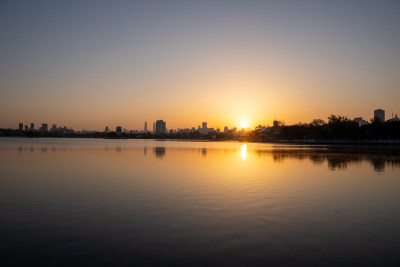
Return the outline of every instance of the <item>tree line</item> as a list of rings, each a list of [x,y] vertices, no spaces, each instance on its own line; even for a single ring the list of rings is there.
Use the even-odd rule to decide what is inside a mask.
[[[310,123],[300,123],[287,126],[281,122],[276,122],[274,127],[266,127],[263,125],[258,125],[255,129],[255,135],[262,136],[267,139],[303,140],[305,139],[312,140],[400,140],[400,121],[389,122],[391,121],[383,122],[378,119],[373,120],[370,124],[360,126],[357,122],[345,116],[335,115],[330,115],[327,122],[321,119],[315,119]],[[267,128],[268,131],[263,132],[259,130]]]

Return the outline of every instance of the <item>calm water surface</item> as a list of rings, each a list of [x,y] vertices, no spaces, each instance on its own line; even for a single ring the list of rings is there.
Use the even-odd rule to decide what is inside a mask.
[[[400,266],[400,148],[360,147],[298,146],[227,142],[199,142],[136,140],[0,138],[1,177],[0,182],[0,262],[1,266],[44,264],[56,266],[65,265],[154,265],[195,266],[201,265],[240,266],[320,265],[325,266]]]

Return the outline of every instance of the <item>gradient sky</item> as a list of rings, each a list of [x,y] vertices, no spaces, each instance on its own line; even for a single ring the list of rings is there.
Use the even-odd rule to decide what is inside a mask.
[[[362,116],[367,119],[372,118],[374,108],[386,109],[386,118],[391,117],[391,112],[400,113],[400,1],[217,1],[0,1],[0,127],[16,128],[19,122],[40,124],[44,122],[80,129],[103,130],[106,125],[113,128],[118,124],[128,129],[142,129],[144,121],[148,121],[149,128],[156,119],[167,120],[167,128],[192,127],[207,121],[210,127],[237,126],[241,120],[248,120],[251,127],[261,123],[271,125],[274,117],[288,124],[310,121],[315,118],[325,119],[332,113],[352,117]]]

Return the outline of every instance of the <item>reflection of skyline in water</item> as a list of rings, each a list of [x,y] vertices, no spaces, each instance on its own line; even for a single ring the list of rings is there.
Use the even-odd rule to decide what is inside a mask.
[[[239,142],[170,142],[131,140],[46,140],[0,139],[0,155],[2,175],[0,182],[0,231],[6,254],[15,262],[15,255],[34,255],[48,263],[48,252],[56,247],[57,256],[52,265],[80,262],[82,255],[96,255],[96,261],[85,265],[100,265],[117,255],[120,259],[136,257],[144,248],[162,261],[147,265],[176,265],[165,260],[171,258],[171,250],[184,259],[178,265],[189,265],[202,248],[200,261],[207,265],[207,258],[214,259],[216,254],[229,255],[230,261],[219,264],[224,266],[245,265],[271,265],[270,255],[282,255],[278,263],[286,260],[288,253],[309,257],[306,264],[299,264],[296,258],[289,265],[326,266],[326,255],[333,255],[330,259],[342,259],[346,255],[349,266],[381,266],[384,258],[398,259],[400,236],[398,229],[400,222],[400,153],[394,149],[371,147],[286,146]],[[144,259],[136,259],[131,262],[121,261],[119,265],[132,265]],[[340,260],[330,266],[348,266]],[[24,266],[33,262],[30,257],[25,264],[15,264]]]
[[[203,148],[201,149],[202,155],[202,157],[207,157],[207,148]]]
[[[157,157],[155,158],[162,159],[164,158],[162,157],[165,157],[166,152],[166,148],[164,147],[154,147],[153,150],[153,154]]]
[[[356,147],[349,146],[343,147],[339,146],[335,147],[309,147],[305,146],[300,148],[295,146],[275,147],[264,149],[251,149],[245,144],[239,144],[236,149],[231,149],[208,148],[204,147],[200,148],[189,148],[183,147],[177,148],[161,146],[157,146],[153,147],[153,156],[160,160],[164,159],[167,151],[176,151],[186,153],[200,153],[203,158],[206,158],[208,153],[214,154],[218,152],[229,153],[239,153],[242,160],[245,160],[249,154],[254,154],[260,157],[271,157],[275,163],[280,163],[286,160],[308,160],[317,165],[327,164],[330,171],[339,170],[344,170],[352,165],[364,162],[368,162],[375,172],[384,172],[386,168],[400,168],[400,157],[399,148],[394,147],[390,148],[386,147],[383,149],[380,147]],[[19,146],[16,150],[20,153],[31,153],[38,152],[47,154],[49,150],[54,154],[58,151],[64,151],[77,148],[39,146],[23,147]],[[139,148],[115,146],[115,147],[104,147],[103,151],[108,152],[114,151],[118,153],[134,150]],[[139,149],[143,149],[143,156],[147,157],[147,146],[144,146]]]

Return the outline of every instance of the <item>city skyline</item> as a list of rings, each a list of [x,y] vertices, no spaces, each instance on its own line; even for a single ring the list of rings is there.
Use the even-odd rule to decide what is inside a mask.
[[[170,128],[191,127],[206,119],[211,127],[239,127],[240,121],[248,121],[251,128],[260,123],[267,123],[277,118],[289,124],[308,122],[315,118],[325,119],[331,114],[342,114],[352,118],[356,117],[371,118],[370,109],[383,108],[389,114],[400,113],[398,101],[400,97],[400,35],[398,31],[400,23],[400,3],[396,1],[337,1],[333,2],[303,1],[296,5],[282,1],[248,1],[240,3],[236,1],[167,2],[123,2],[83,1],[66,3],[47,1],[17,3],[9,1],[0,3],[0,29],[2,33],[0,76],[0,127],[13,128],[16,122],[54,122],[77,129],[103,130],[105,125],[112,127],[119,125],[132,129],[140,129],[145,121],[155,121],[160,118],[170,122]]]
[[[35,128],[35,123],[31,121],[30,125],[22,122],[18,122],[18,130],[23,131],[33,131],[31,130],[44,131],[72,130],[87,132],[102,132],[107,133],[112,132],[114,127],[116,133],[126,132],[147,133],[155,133],[159,134],[168,133],[172,130],[173,132],[182,131],[198,131],[203,134],[210,132],[225,132],[234,129],[234,131],[243,129],[248,130],[255,128],[250,125],[248,121],[244,120],[239,123],[238,126],[227,125],[214,127],[207,127],[209,126],[207,121],[203,121],[196,126],[184,127],[168,128],[165,120],[160,119],[153,121],[153,130],[148,130],[147,121],[144,121],[144,127],[135,129],[131,128],[127,128],[118,124],[114,126],[108,126],[114,124],[109,124],[105,126],[103,131],[101,130],[85,128],[81,129],[74,129],[73,127],[61,126],[57,127],[57,124],[53,123],[51,129],[48,129],[49,123],[42,123],[39,128]],[[385,109],[374,109],[372,118],[360,117],[349,118],[348,116],[343,116],[358,123],[360,126],[368,124],[374,120],[378,120],[382,122],[399,121],[398,114],[391,113],[387,118],[385,115]],[[285,125],[287,122],[275,118],[271,124],[265,123],[257,123],[257,126],[262,125],[269,127],[281,124]],[[300,122],[298,123],[312,123],[310,122]],[[4,127],[0,127],[0,129],[8,129]],[[14,129],[14,127],[9,127],[9,129]],[[321,118],[313,118],[317,120]],[[323,118],[322,121],[327,122]]]
[[[2,266],[280,266],[400,266],[400,79],[400,0],[113,0],[0,0],[0,154],[1,162],[0,197]]]

